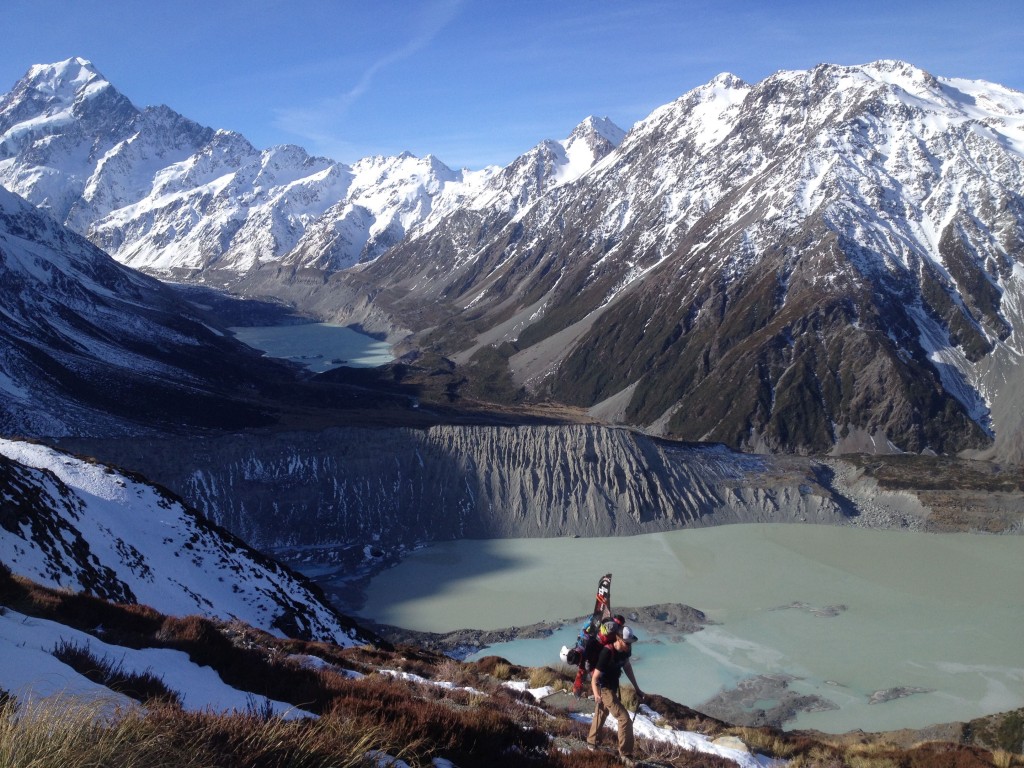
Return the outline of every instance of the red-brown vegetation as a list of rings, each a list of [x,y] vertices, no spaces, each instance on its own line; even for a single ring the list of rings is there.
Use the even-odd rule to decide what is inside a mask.
[[[259,711],[229,714],[184,711],[155,688],[131,692],[148,703],[145,711],[123,712],[111,722],[98,723],[96,713],[85,712],[78,723],[61,724],[65,705],[52,709],[0,696],[0,764],[12,768],[34,765],[132,765],[138,768],[263,767],[319,768],[369,765],[374,750],[401,758],[413,766],[429,766],[434,757],[446,757],[461,768],[547,766],[558,768],[596,768],[620,765],[612,754],[585,750],[585,725],[535,703],[529,696],[501,686],[505,678],[528,679],[532,672],[494,656],[469,665],[412,646],[347,648],[277,638],[241,624],[218,622],[196,616],[167,618],[146,607],[110,604],[91,596],[43,588],[0,568],[0,603],[17,611],[63,622],[86,632],[102,633],[102,640],[137,647],[172,648],[186,652],[195,663],[213,667],[227,684],[320,715],[317,719],[284,720]],[[739,729],[658,696],[649,702],[672,727],[716,736],[736,735],[758,752],[789,760],[791,768],[970,768],[1024,765],[1024,758],[961,744],[925,744],[903,749],[888,745],[842,745],[772,729]],[[728,760],[638,739],[638,754],[679,768],[729,766]],[[68,647],[60,651],[108,687],[138,688],[139,680],[119,679],[117,665],[104,665],[85,649]],[[413,673],[428,682],[413,682],[379,670]],[[454,682],[463,689],[438,686],[429,681]]]

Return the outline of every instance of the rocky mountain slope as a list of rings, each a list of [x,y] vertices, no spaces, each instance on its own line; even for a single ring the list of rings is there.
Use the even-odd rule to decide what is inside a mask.
[[[784,473],[780,460],[733,453],[721,446],[691,446],[661,442],[629,431],[592,426],[480,427],[437,426],[428,430],[337,428],[323,431],[132,443],[87,441],[77,445],[121,466],[146,465],[148,476],[186,497],[192,505],[258,547],[330,546],[342,542],[357,546],[412,546],[423,541],[468,538],[624,535],[729,522],[806,521],[834,523],[846,520],[855,509],[830,487],[831,470],[826,465],[793,467]]]
[[[269,417],[251,400],[264,389],[291,378],[291,373],[202,321],[196,312],[163,284],[127,268],[22,199],[0,187],[0,310],[5,318],[0,328],[0,433],[38,436],[131,434],[160,430],[193,429],[200,426],[236,428],[267,423]]]
[[[176,617],[194,614],[225,620],[238,619],[276,635],[327,641],[344,646],[365,642],[373,638],[324,602],[312,586],[189,509],[176,497],[138,478],[34,444],[0,439],[0,561],[14,573],[44,585],[92,595],[120,603],[141,603]]]
[[[1018,403],[1020,312],[1024,213],[1019,192],[1024,166],[1024,95],[992,84],[940,79],[898,61],[857,67],[822,66],[808,72],[783,72],[752,86],[726,75],[683,96],[634,126],[620,146],[587,174],[514,217],[470,224],[454,218],[395,247],[362,272],[367,285],[389,286],[377,296],[414,327],[432,327],[423,339],[466,362],[499,353],[514,380],[535,393],[586,407],[608,420],[640,425],[659,433],[753,449],[815,451],[854,447],[946,452],[997,445],[1006,457],[1020,458]],[[425,311],[421,295],[445,304]]]
[[[319,431],[131,441],[65,441],[72,450],[141,471],[253,545],[292,561],[336,563],[348,578],[364,567],[377,568],[424,541],[478,538],[628,535],[731,523],[804,522],[934,530],[1014,530],[1024,510],[1014,473],[1003,477],[986,471],[969,483],[961,477],[927,495],[926,466],[906,467],[912,478],[897,483],[877,460],[870,468],[842,460],[739,454],[724,447],[666,442],[628,430],[589,426],[438,426],[427,429],[338,428]],[[947,466],[940,477],[950,479],[959,470]]]
[[[625,134],[606,121],[588,119],[564,142],[543,142],[504,169],[453,172],[434,158],[369,158],[349,167],[285,146],[259,152],[236,134],[199,127],[165,108],[136,109],[86,61],[33,67],[0,104],[0,182],[67,222],[122,261],[156,273],[229,283],[238,291],[275,294],[325,319],[357,322],[415,346],[433,346],[480,375],[504,374],[523,393],[587,407],[598,418],[674,437],[720,441],[742,449],[812,452],[855,449],[954,452],[971,449],[1015,461],[1022,459],[1019,343],[1024,208],[1019,194],[1024,166],[1024,95],[991,83],[940,78],[898,61],[780,73],[752,86],[725,74],[655,111]]]

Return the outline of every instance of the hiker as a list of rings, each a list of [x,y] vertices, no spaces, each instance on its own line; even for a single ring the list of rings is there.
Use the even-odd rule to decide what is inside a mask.
[[[583,696],[585,673],[595,667],[601,649],[612,643],[614,637],[625,623],[625,618],[621,615],[599,618],[596,613],[581,629],[574,648],[562,647],[560,657],[563,662],[579,666],[573,686],[573,694],[578,698]]]
[[[618,721],[618,750],[621,758],[631,761],[634,746],[633,723],[620,697],[620,677],[623,670],[635,689],[638,703],[643,699],[643,694],[637,682],[630,662],[631,648],[637,637],[630,627],[626,626],[618,630],[613,643],[602,648],[595,668],[592,673],[592,687],[596,702],[596,707],[587,741],[591,750],[597,747],[599,733],[609,713]]]

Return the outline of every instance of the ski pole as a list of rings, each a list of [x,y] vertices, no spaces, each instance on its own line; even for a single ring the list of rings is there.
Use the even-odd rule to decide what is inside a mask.
[[[637,696],[637,702],[631,722],[631,724],[635,724],[635,720],[639,712],[643,702],[643,697]]]

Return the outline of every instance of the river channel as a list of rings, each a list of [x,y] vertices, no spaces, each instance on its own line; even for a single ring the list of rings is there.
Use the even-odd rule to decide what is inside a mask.
[[[894,730],[963,720],[1024,706],[1024,536],[942,535],[809,525],[733,525],[714,528],[605,539],[462,540],[425,546],[372,580],[361,615],[376,621],[417,630],[492,629],[578,617],[591,610],[595,585],[602,572],[613,572],[612,605],[636,607],[661,603],[683,603],[703,611],[713,624],[691,635],[649,634],[635,647],[634,664],[642,687],[694,707],[756,676],[786,676],[788,690],[827,702],[833,709],[803,712],[785,723],[786,728],[813,728],[829,732]],[[570,623],[549,638],[514,641],[483,650],[525,665],[558,664],[558,649],[573,642],[578,626]]]

